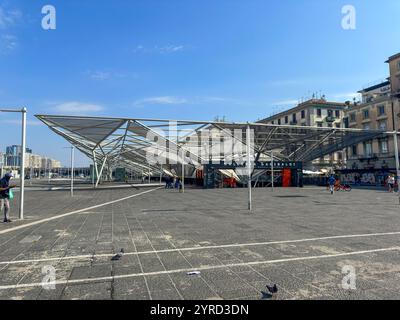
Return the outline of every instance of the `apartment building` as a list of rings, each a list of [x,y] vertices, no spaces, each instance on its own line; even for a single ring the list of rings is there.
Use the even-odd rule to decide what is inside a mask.
[[[300,104],[293,108],[259,121],[259,122],[268,124],[283,125],[309,126],[314,127],[327,127],[338,128],[342,127],[343,120],[345,109],[347,105],[343,103],[334,102],[330,102],[323,98],[318,99],[311,99]],[[309,163],[304,164],[304,168],[315,170],[325,169],[329,170],[338,168],[342,168],[345,164],[344,152],[338,152],[313,161]]]
[[[368,129],[378,129],[388,131],[392,131],[399,130],[400,116],[400,105],[399,101],[400,87],[400,54],[391,57],[385,62],[389,64],[390,76],[387,80],[359,91],[362,96],[362,101],[360,104],[352,105],[345,111],[345,120],[349,128]],[[391,171],[396,168],[395,160],[394,143],[394,137],[390,136],[385,138],[372,140],[353,146],[347,150],[347,169],[374,170],[386,170]]]
[[[54,169],[61,168],[61,163],[60,161],[41,156],[42,155],[33,154],[31,149],[26,148],[25,159],[24,164],[25,168],[36,169]],[[22,159],[21,150],[21,146],[18,145],[6,146],[6,154],[0,153],[0,167],[2,163],[4,167],[11,168],[19,168],[21,164],[21,157]]]

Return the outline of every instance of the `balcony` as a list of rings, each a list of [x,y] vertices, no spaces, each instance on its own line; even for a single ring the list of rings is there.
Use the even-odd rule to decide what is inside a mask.
[[[379,160],[379,154],[373,153],[371,154],[366,154],[358,157],[358,160],[361,162],[368,161],[368,163],[371,161],[375,161]]]
[[[331,123],[335,121],[336,121],[336,117],[332,116],[327,116],[326,118],[326,122],[330,122]]]

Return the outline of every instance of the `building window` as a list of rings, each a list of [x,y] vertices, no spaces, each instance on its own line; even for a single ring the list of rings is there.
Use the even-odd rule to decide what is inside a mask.
[[[379,106],[378,107],[378,116],[382,116],[385,115],[385,106],[383,105]]]
[[[350,116],[350,122],[356,122],[356,114],[355,113],[351,113]]]
[[[317,116],[320,117],[322,116],[322,110],[321,109],[317,109]]]
[[[363,111],[363,119],[369,119],[369,110],[367,109]]]
[[[335,115],[338,119],[340,116],[340,110],[335,110]]]
[[[387,128],[387,121],[385,120],[380,120],[382,121],[378,121],[378,124],[379,130],[385,130],[386,132]]]
[[[400,61],[398,61],[397,64],[397,70],[400,71]]]
[[[318,127],[322,127],[322,123],[320,122],[318,122],[317,125]]]
[[[278,119],[278,125],[281,125],[281,119]]]
[[[301,113],[301,118],[304,119],[305,117],[305,110],[302,110]]]
[[[332,128],[333,127],[332,123],[328,123],[328,127]]]
[[[372,143],[370,142],[364,142],[364,155],[367,157],[371,157],[372,155]]]
[[[294,115],[293,113],[292,118],[293,123],[296,123],[297,121],[297,117],[295,113]]]
[[[357,149],[357,145],[353,145],[352,148],[352,154],[353,156],[357,156],[358,152],[357,151],[358,147]]]
[[[271,124],[274,125],[274,121],[272,121]]]
[[[340,128],[341,126],[341,124],[340,123],[336,123],[336,128]]]
[[[289,122],[288,117],[289,116],[285,116],[285,124],[287,124]]]
[[[329,110],[327,111],[328,117],[332,117],[333,115],[333,111],[331,110]]]
[[[389,152],[388,147],[388,141],[385,139],[381,140],[380,141],[380,152],[383,154],[385,154]]]

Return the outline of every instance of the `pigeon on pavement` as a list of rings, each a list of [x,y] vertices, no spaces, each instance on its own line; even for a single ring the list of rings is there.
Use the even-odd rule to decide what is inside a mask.
[[[277,285],[275,284],[272,286],[266,285],[266,287],[271,294],[276,294],[278,291]]]
[[[121,249],[120,253],[119,251],[114,257],[113,256],[111,260],[113,261],[120,260],[124,254],[124,249]]]

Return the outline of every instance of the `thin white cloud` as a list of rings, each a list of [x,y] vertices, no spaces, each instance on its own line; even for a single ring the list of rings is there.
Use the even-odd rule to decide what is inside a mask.
[[[110,70],[89,70],[83,73],[92,80],[99,81],[105,81],[113,79],[120,79],[125,78],[136,79],[138,78],[138,74],[130,72],[121,72]]]
[[[222,97],[210,96],[206,96],[204,97],[200,97],[199,100],[203,102],[231,102],[235,100],[231,99]]]
[[[56,105],[52,107],[52,111],[55,112],[64,114],[83,115],[89,114],[92,113],[100,112],[104,110],[104,107],[103,107],[99,105],[80,102],[73,101],[71,102],[67,102]]]
[[[160,46],[146,47],[142,45],[137,45],[133,51],[133,53],[151,53],[168,54],[175,53],[181,51],[183,51],[186,47],[187,46],[181,45],[170,45]]]
[[[286,100],[280,101],[273,103],[273,105],[280,106],[284,106],[295,105],[299,103],[299,101],[297,100],[291,99]]]
[[[9,53],[15,49],[18,45],[18,39],[14,35],[8,34],[2,34],[4,35],[0,35],[0,54],[5,54]]]
[[[159,97],[151,97],[138,100],[134,102],[134,105],[138,106],[149,105],[176,105],[183,104],[189,102],[184,98],[180,97],[168,96],[161,96]]]
[[[5,120],[1,121],[2,123],[14,125],[21,125],[21,120],[11,119],[9,120]],[[26,124],[29,126],[39,126],[43,125],[43,123],[39,121],[29,120],[27,120]]]
[[[109,72],[97,71],[92,71],[94,72],[89,72],[88,74],[91,79],[96,80],[102,81],[107,80],[111,77],[111,74]]]
[[[352,100],[354,98],[359,99],[361,95],[359,93],[355,92],[349,92],[347,93],[340,93],[332,95],[332,97],[336,100]]]
[[[193,103],[196,104],[223,104],[238,105],[247,106],[249,105],[249,101],[244,101],[233,98],[216,96],[199,96],[201,97],[197,97],[193,98]]]
[[[271,86],[275,86],[279,87],[284,86],[289,86],[298,85],[302,83],[302,81],[293,79],[287,79],[285,80],[274,80],[267,82],[267,85]]]
[[[6,10],[4,7],[0,6],[0,29],[6,29],[18,23],[22,18],[22,12],[18,10],[14,9],[10,10]]]
[[[184,47],[183,45],[167,45],[169,46],[160,47],[156,47],[156,50],[161,53],[165,54],[179,52],[177,51],[181,51],[185,48]]]

